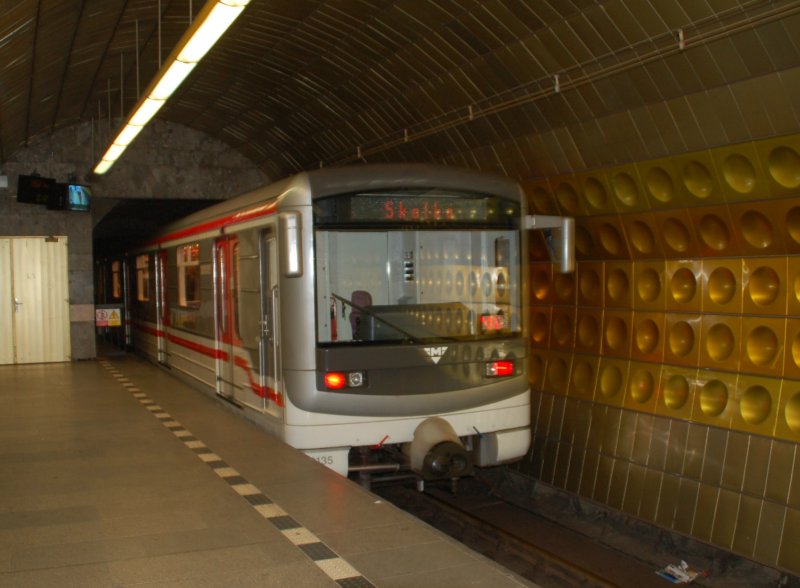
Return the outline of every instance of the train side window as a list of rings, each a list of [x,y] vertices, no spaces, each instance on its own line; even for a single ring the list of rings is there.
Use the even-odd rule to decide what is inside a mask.
[[[122,296],[121,264],[120,261],[114,261],[111,265],[112,296],[112,298],[116,299],[120,299]]]
[[[178,305],[184,307],[198,307],[200,304],[200,278],[199,255],[199,243],[185,245],[177,248],[178,290]]]
[[[137,300],[142,301],[149,301],[150,283],[150,259],[148,254],[144,254],[136,257],[136,284]]]

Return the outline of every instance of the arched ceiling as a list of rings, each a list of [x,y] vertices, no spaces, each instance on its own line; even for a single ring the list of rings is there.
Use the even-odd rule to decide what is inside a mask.
[[[521,178],[565,173],[800,131],[800,40],[800,1],[745,0],[253,0],[244,13],[157,116],[220,139],[242,153],[269,176],[278,178],[302,169],[354,161],[437,161],[499,170]],[[116,125],[157,70],[159,51],[165,57],[201,7],[199,0],[17,0],[2,0],[0,43],[0,161],[5,161],[37,137],[76,122],[97,119],[99,127]]]

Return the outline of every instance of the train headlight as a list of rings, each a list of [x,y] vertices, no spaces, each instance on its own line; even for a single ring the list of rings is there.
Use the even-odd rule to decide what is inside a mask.
[[[488,377],[504,377],[514,375],[515,369],[513,361],[507,360],[496,360],[485,364],[485,375]]]
[[[348,387],[360,387],[364,385],[365,377],[365,372],[357,371],[355,372],[349,372],[347,375]]]

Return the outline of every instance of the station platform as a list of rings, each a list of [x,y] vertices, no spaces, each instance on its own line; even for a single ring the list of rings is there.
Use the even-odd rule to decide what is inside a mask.
[[[534,586],[270,436],[208,396],[185,385],[161,369],[134,356],[118,354],[78,363],[0,366],[0,586],[139,586],[284,586],[401,587]]]

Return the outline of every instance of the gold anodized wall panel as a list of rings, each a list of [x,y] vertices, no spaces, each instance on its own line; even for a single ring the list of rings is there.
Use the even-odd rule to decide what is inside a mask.
[[[728,257],[741,255],[741,247],[739,239],[739,232],[734,227],[734,223],[728,205],[721,204],[709,207],[693,208],[688,210],[693,230],[697,237],[699,257]]]
[[[620,216],[623,228],[627,237],[631,255],[634,260],[644,260],[656,258],[663,258],[664,254],[661,241],[657,236],[658,230],[655,216],[649,212],[642,212],[634,214],[628,214]]]
[[[649,200],[643,188],[637,167],[633,165],[624,165],[603,170],[610,188],[611,199],[618,213],[626,213],[646,210],[650,208]]]
[[[674,210],[661,211],[653,213],[658,231],[657,235],[660,241],[665,259],[686,259],[698,257],[699,249],[697,237],[692,226],[690,213],[688,209],[672,209]]]
[[[631,361],[629,365],[624,403],[624,407],[636,411],[648,413],[655,413],[659,395],[659,389],[661,382],[661,376],[662,364],[654,363]]]
[[[597,372],[597,382],[595,396],[595,401],[619,407],[623,406],[625,401],[630,361],[623,359],[619,359],[608,357],[602,357],[599,364]]]
[[[756,147],[751,143],[719,148],[711,151],[717,177],[719,178],[726,201],[730,203],[745,201],[750,201],[760,198],[766,198],[769,193],[765,175],[759,160]]]
[[[786,284],[787,294],[787,315],[794,317],[800,317],[800,256],[790,256],[787,261],[787,280]]]
[[[661,362],[664,357],[666,314],[662,312],[641,312],[637,311],[633,313],[632,326],[633,330],[632,339],[631,357],[637,360],[653,362]]]
[[[576,328],[575,348],[577,352],[599,354],[602,337],[603,313],[601,309],[589,307],[579,307],[577,311],[576,318],[577,323]]]
[[[798,575],[800,569],[800,447],[800,224],[800,135],[737,145],[526,183],[525,194],[538,214],[571,214],[577,217],[578,270],[568,278],[554,273],[535,240],[531,255],[531,385],[535,391],[533,453],[520,469],[550,483],[654,523]]]
[[[742,317],[737,315],[702,314],[701,319],[699,361],[701,367],[721,370],[738,371],[740,363],[740,349]]]
[[[685,207],[688,203],[687,192],[681,177],[676,168],[681,163],[671,158],[665,158],[638,163],[636,165],[644,190],[652,209],[669,209]]]
[[[710,151],[701,151],[672,157],[675,170],[674,182],[679,188],[687,207],[704,206],[719,204],[725,201],[723,190],[719,180],[719,176],[715,172],[713,157]],[[680,204],[676,202],[677,206],[669,206],[670,209],[681,208]]]
[[[788,257],[776,257],[765,258],[759,257],[757,258],[745,258],[742,271],[743,300],[743,313],[748,314],[783,316],[787,314],[787,295],[790,285],[788,277]]]
[[[661,261],[644,261],[634,263],[633,274],[633,306],[636,310],[655,311],[664,311],[666,307],[665,286],[665,263]]]
[[[659,387],[659,396],[656,406],[656,413],[665,417],[690,420],[692,416],[693,402],[697,385],[697,370],[664,364],[661,373],[661,383]]]
[[[780,207],[770,207],[764,202],[746,202],[742,203],[728,204],[735,232],[735,237],[740,246],[742,255],[746,257],[753,256],[778,255],[786,251],[786,246],[781,227],[785,222],[785,218],[779,218]]]
[[[729,313],[742,314],[742,268],[743,264],[741,259],[730,260],[726,259],[703,259],[703,302],[702,306],[703,312],[716,313]]]
[[[589,173],[576,175],[580,192],[585,202],[586,210],[591,214],[610,214],[616,211],[612,198],[606,175],[601,172],[596,173]]]
[[[769,194],[776,196],[793,196],[800,192],[800,136],[790,136],[756,142],[755,146],[759,159],[760,164],[764,167],[766,173],[764,174],[768,183],[767,190]]]
[[[595,389],[597,381],[598,367],[600,361],[599,357],[593,355],[575,354],[572,365],[572,370],[567,393],[571,396],[583,400],[595,400]]]
[[[626,260],[631,258],[631,256],[625,230],[619,216],[615,215],[589,219],[585,224],[595,237],[594,241],[595,245],[599,248],[599,252],[604,259],[617,259]],[[598,251],[592,252],[596,256]]]
[[[633,264],[628,261],[619,261],[617,262],[606,262],[605,267],[604,294],[605,308],[614,309],[628,309],[632,308],[633,300]]]
[[[782,318],[744,316],[742,320],[742,333],[740,350],[741,364],[741,371],[779,377],[783,374],[787,319]]]
[[[577,304],[580,306],[595,307],[604,307],[604,264],[599,262],[579,262],[576,272],[577,276]]]
[[[667,261],[665,269],[665,286],[666,310],[673,312],[701,312],[702,306],[703,282],[701,278],[702,272],[702,260],[681,260],[679,261]]]
[[[775,437],[796,442],[800,442],[800,381],[793,379],[782,379],[781,386],[780,400],[776,408]],[[800,482],[797,485],[800,490]]]
[[[781,200],[770,204],[776,208],[775,213],[779,219],[785,219],[785,221],[778,226],[782,228],[783,240],[787,250],[787,253],[792,254],[800,253],[800,199],[794,198]]]

